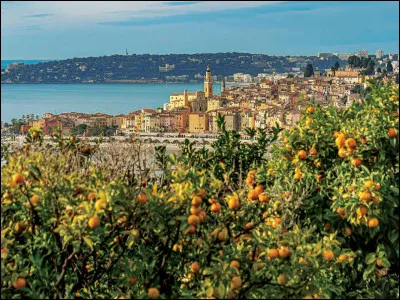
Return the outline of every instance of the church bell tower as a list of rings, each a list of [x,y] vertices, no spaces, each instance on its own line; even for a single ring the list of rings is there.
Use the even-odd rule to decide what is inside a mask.
[[[213,85],[211,76],[210,65],[207,65],[206,78],[205,76],[204,87],[205,97],[209,98],[213,96]]]

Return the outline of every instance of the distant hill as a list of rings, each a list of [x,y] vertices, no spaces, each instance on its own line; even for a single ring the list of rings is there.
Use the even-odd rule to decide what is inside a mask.
[[[90,82],[97,83],[110,82],[110,80],[152,80],[165,81],[167,76],[180,76],[187,75],[183,80],[193,80],[197,74],[204,75],[207,63],[211,65],[212,75],[228,76],[238,73],[245,73],[254,76],[260,73],[289,72],[298,67],[302,72],[307,63],[312,63],[314,68],[322,70],[332,67],[338,61],[342,67],[348,63],[335,56],[323,61],[315,56],[271,56],[263,54],[237,53],[228,53],[180,54],[158,55],[145,54],[139,55],[117,55],[97,57],[76,58],[56,61],[42,62],[35,64],[24,65],[1,75],[1,83],[79,83]],[[168,71],[163,73],[159,67],[165,67],[166,63],[175,66]]]

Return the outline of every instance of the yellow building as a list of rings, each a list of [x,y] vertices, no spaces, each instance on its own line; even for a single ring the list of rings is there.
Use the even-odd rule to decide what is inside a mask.
[[[203,133],[206,131],[208,131],[208,118],[206,113],[190,113],[189,116],[189,132],[192,133]]]
[[[219,97],[215,97],[215,98],[208,99],[208,111],[215,110],[220,108],[223,107],[224,100],[223,99]]]
[[[205,76],[204,87],[205,97],[209,98],[213,96],[213,85],[211,75],[210,67],[211,66],[207,65],[206,78]]]

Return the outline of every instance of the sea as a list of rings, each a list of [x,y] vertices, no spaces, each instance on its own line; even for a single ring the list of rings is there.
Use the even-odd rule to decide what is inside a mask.
[[[120,114],[125,114],[143,108],[150,108],[154,109],[163,107],[164,103],[169,103],[169,96],[173,93],[182,93],[186,89],[190,92],[195,92],[199,90],[203,90],[203,84],[178,83],[180,84],[1,84],[1,122],[9,122],[14,118],[21,118],[22,115],[32,114],[41,116],[45,113],[49,113],[58,114],[64,112],[73,112],[94,113],[99,112],[113,115]],[[220,94],[221,85],[214,83],[214,94]]]

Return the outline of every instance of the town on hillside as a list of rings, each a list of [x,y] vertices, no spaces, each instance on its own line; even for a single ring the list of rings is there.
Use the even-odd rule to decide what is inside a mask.
[[[353,102],[359,101],[364,89],[368,86],[368,79],[380,77],[385,81],[395,81],[399,69],[386,71],[383,75],[379,72],[369,75],[365,75],[365,68],[348,65],[344,69],[337,66],[322,72],[309,66],[307,73],[304,77],[294,76],[284,77],[277,75],[265,75],[259,83],[248,82],[243,85],[227,87],[225,81],[221,81],[220,93],[215,93],[211,66],[208,64],[204,78],[204,89],[196,91],[184,91],[170,95],[169,100],[163,107],[158,109],[144,108],[131,112],[114,116],[102,113],[91,114],[75,112],[67,112],[56,115],[49,113],[44,114],[41,118],[25,118],[19,129],[21,134],[25,134],[31,127],[43,129],[46,135],[51,134],[55,128],[61,129],[64,135],[71,135],[94,136],[102,133],[106,135],[163,136],[216,136],[220,131],[217,122],[218,115],[223,115],[227,130],[232,130],[240,133],[246,138],[245,130],[249,128],[258,129],[268,129],[273,127],[277,124],[282,128],[294,126],[300,119],[302,109],[311,103],[326,106],[332,104],[336,107],[341,108],[351,106]]]

